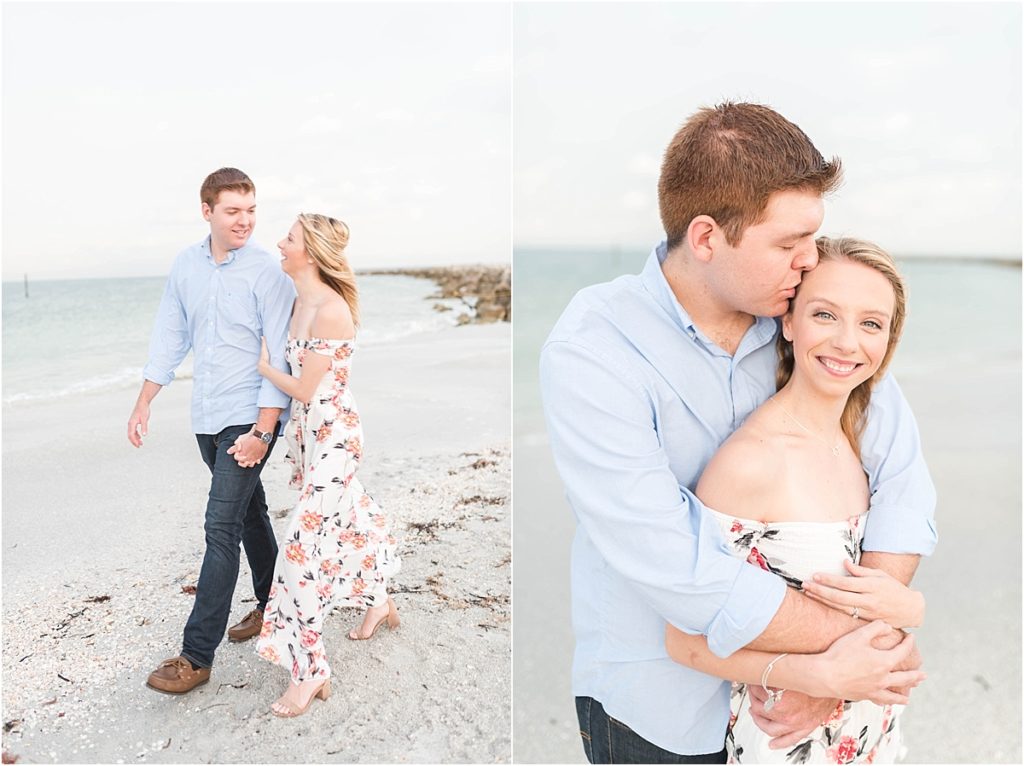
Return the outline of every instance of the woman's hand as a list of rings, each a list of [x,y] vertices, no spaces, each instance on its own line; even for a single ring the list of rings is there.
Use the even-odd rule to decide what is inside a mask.
[[[853,614],[855,607],[857,616],[866,620],[883,620],[890,625],[898,628],[917,627],[924,622],[925,602],[922,594],[911,589],[884,571],[860,566],[846,559],[844,563],[851,577],[818,573],[813,576],[813,581],[804,581],[803,586],[804,592],[827,605],[849,614]]]
[[[266,371],[270,366],[270,357],[265,337],[261,337],[261,350],[257,368],[259,373],[264,377],[268,377]]]

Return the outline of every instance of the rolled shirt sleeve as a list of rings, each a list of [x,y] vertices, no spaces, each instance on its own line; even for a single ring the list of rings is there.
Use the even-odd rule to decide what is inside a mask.
[[[272,366],[281,371],[290,374],[290,369],[286,359],[286,348],[289,325],[295,293],[291,279],[279,269],[267,274],[266,287],[258,297],[258,308],[263,337],[265,337]],[[257,400],[258,407],[287,409],[291,401],[290,397],[272,384],[269,379],[263,378]]]
[[[614,361],[610,355],[575,342],[549,341],[542,351],[540,369],[545,414],[554,458],[576,516],[604,560],[634,587],[639,597],[671,624],[688,633],[707,635],[710,649],[723,658],[752,641],[766,628],[785,596],[784,580],[738,559],[727,551],[715,521],[690,491],[680,485],[669,464],[657,430],[656,403],[642,384],[631,376],[628,365]]]
[[[934,518],[936,492],[921,450],[920,438],[915,418],[895,379],[888,373],[876,387],[871,400],[867,423],[862,440],[862,460],[869,477],[871,496],[870,507],[871,513],[863,541],[863,550],[900,554],[932,555],[937,542],[937,532]]]
[[[177,278],[181,267],[182,255],[175,262],[166,283],[159,305],[151,336],[148,360],[143,370],[143,377],[162,386],[168,385],[174,378],[174,372],[184,360],[192,346],[186,312],[178,291]]]

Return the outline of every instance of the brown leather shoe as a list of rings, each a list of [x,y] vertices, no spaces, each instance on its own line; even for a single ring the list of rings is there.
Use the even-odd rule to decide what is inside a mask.
[[[237,624],[229,628],[227,633],[230,641],[235,642],[240,642],[245,641],[260,634],[264,619],[263,610],[255,609],[248,614]]]
[[[163,661],[149,676],[147,680],[147,685],[157,691],[172,694],[181,694],[207,682],[210,676],[210,668],[199,668],[193,671],[190,661],[180,655]]]

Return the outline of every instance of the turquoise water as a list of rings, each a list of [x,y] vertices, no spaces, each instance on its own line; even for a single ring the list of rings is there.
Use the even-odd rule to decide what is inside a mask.
[[[165,280],[158,278],[63,280],[30,282],[28,299],[22,282],[4,282],[2,288],[3,347],[2,394],[4,404],[85,393],[98,390],[139,385],[148,350],[150,334]],[[376,275],[359,278],[361,318],[360,344],[373,345],[387,343],[416,333],[436,331],[454,324],[456,311],[440,313],[432,308],[435,302],[455,306],[457,302],[429,299],[437,287],[428,280],[405,276]],[[190,355],[178,370],[177,377],[189,377],[193,368]]]
[[[909,313],[904,335],[891,367],[897,378],[954,374],[958,366],[1012,366],[1019,370],[1021,359],[1021,266],[985,260],[975,262],[934,259],[905,259],[898,263],[909,288]],[[543,442],[544,429],[537,377],[537,363],[541,345],[567,303],[580,288],[641,270],[650,251],[622,251],[612,252],[517,250],[514,256],[513,317],[515,417],[514,425],[517,444],[528,446]]]

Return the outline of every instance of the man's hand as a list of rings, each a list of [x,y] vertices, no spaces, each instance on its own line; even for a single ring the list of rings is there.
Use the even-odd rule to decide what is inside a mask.
[[[776,702],[770,711],[764,711],[764,704],[768,697],[761,685],[752,684],[746,687],[751,700],[750,711],[755,724],[772,738],[769,743],[770,749],[782,749],[794,745],[827,720],[839,705],[840,700],[833,698],[814,698],[792,690],[785,691],[781,699]]]
[[[820,665],[814,677],[823,683],[824,693],[820,695],[850,700],[868,699],[877,704],[906,704],[909,700],[908,693],[901,693],[893,690],[902,688],[908,692],[927,677],[921,670],[897,670],[913,660],[914,637],[906,634],[892,649],[878,649],[873,644],[874,640],[890,641],[894,631],[883,621],[874,621],[838,639],[822,655],[814,655],[816,664]]]
[[[150,414],[150,408],[148,403],[143,401],[138,400],[128,422],[127,431],[128,439],[133,446],[137,448],[143,446],[142,437],[147,435],[148,431],[148,422]]]
[[[233,455],[240,466],[244,468],[250,468],[260,463],[266,454],[268,445],[253,435],[251,431],[239,436],[234,443],[227,451],[228,455]]]

